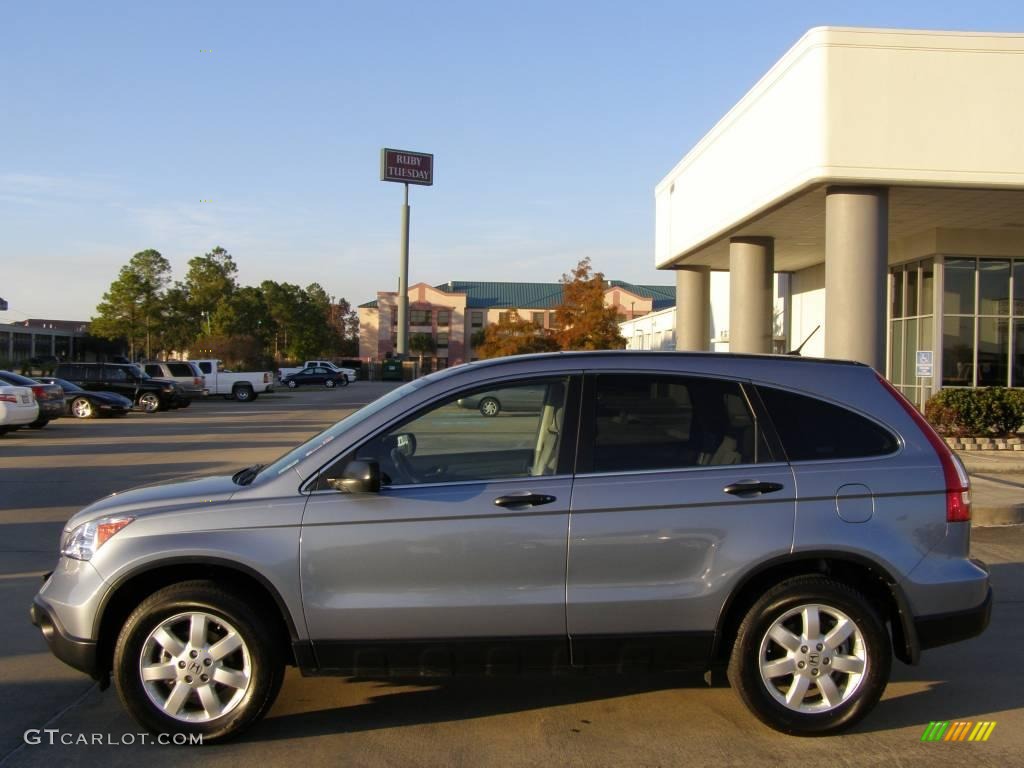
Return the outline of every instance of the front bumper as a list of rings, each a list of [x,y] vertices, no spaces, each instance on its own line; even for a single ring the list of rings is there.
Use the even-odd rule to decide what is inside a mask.
[[[956,642],[980,635],[987,627],[990,621],[993,597],[990,587],[984,600],[979,606],[971,609],[915,618],[914,623],[918,641],[921,650],[927,649]]]
[[[100,680],[103,676],[98,668],[97,653],[97,646],[96,642],[79,639],[68,635],[51,613],[47,606],[36,598],[30,609],[30,617],[32,624],[40,629],[52,653],[59,659],[70,666],[87,674],[94,679]]]

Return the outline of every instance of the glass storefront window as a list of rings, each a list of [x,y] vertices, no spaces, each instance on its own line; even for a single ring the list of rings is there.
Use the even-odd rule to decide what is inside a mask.
[[[1024,319],[1018,319],[1013,321],[1014,331],[1014,353],[1013,357],[1011,387],[1024,387]]]
[[[902,318],[903,316],[904,271],[900,269],[892,272],[892,297],[891,318]]]
[[[1008,382],[1009,328],[1008,320],[1001,318],[978,318],[977,386],[1006,386]]]
[[[947,258],[944,263],[944,284],[943,313],[948,314],[974,314],[975,281],[976,261],[972,258]]]
[[[934,264],[932,260],[926,260],[922,265],[921,294],[920,300],[921,312],[922,315],[930,315],[933,313],[934,293]]]
[[[889,366],[890,378],[892,382],[897,384],[902,383],[901,372],[902,374],[902,367],[901,362],[903,358],[903,329],[904,321],[900,320],[893,320],[891,326],[891,354]]]
[[[903,372],[902,383],[909,385],[913,385],[917,384],[916,371],[917,335],[918,321],[915,317],[914,319],[905,320],[905,334],[903,354]]]
[[[943,373],[942,382],[943,386],[972,386],[974,381],[973,361],[974,355],[974,317],[945,317],[943,321]]]
[[[980,259],[979,264],[979,315],[1008,315],[1010,310],[1009,287],[1010,265],[1008,260],[998,260]]]
[[[917,265],[911,265],[906,272],[907,279],[906,292],[906,307],[905,316],[910,317],[918,315],[918,274]]]

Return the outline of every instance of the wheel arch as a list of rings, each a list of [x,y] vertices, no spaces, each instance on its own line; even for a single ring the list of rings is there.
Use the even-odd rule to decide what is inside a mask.
[[[294,620],[278,590],[261,574],[249,567],[232,561],[218,558],[185,556],[172,558],[145,565],[119,577],[107,593],[97,612],[93,635],[97,640],[97,668],[103,675],[111,670],[117,637],[128,616],[146,597],[171,584],[198,579],[212,580],[221,586],[233,587],[274,623],[282,649],[286,650],[285,662],[291,665],[297,663],[291,651],[300,641]]]
[[[726,662],[743,618],[757,599],[769,588],[792,577],[811,574],[826,575],[857,589],[880,611],[882,620],[890,624],[893,651],[897,658],[908,664],[917,664],[920,658],[920,647],[908,601],[897,581],[886,568],[866,557],[854,553],[823,550],[789,554],[763,562],[746,573],[724,603],[716,627],[712,662],[718,664]]]

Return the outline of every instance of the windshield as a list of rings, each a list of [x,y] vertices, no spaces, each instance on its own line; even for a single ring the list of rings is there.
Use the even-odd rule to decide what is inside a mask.
[[[346,431],[354,427],[404,397],[427,384],[432,377],[428,376],[405,384],[354,412],[265,467],[258,473],[263,476],[276,477],[291,469],[308,457],[325,447]]]

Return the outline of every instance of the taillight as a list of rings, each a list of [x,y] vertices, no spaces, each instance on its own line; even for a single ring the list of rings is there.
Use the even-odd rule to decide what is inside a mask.
[[[270,381],[270,373],[266,372],[265,372],[263,376],[263,382],[265,383],[269,383]]]
[[[203,386],[204,382],[202,378],[198,377],[194,377],[193,382],[194,386],[199,387]]]
[[[45,386],[32,386],[31,388],[37,400],[41,400],[46,399],[47,391]]]
[[[5,402],[18,403],[19,401],[17,395],[7,394],[0,394],[0,402]]]
[[[968,475],[962,463],[918,410],[885,378],[876,373],[881,384],[891,394],[910,416],[934,449],[940,461],[943,471],[946,489],[946,522],[969,522],[971,518],[970,484]]]

